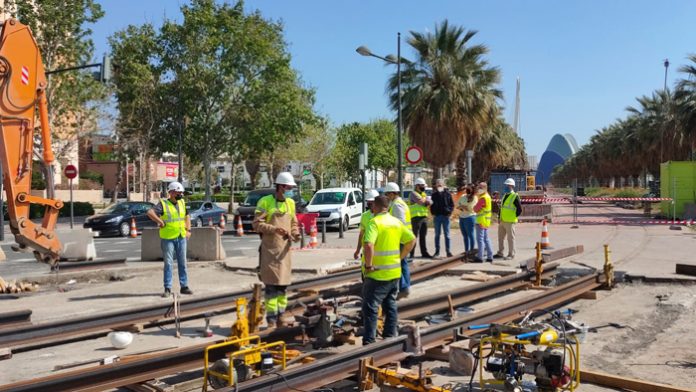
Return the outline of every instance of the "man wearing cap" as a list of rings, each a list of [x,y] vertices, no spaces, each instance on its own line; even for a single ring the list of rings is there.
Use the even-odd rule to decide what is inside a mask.
[[[506,192],[503,197],[500,209],[500,224],[498,230],[498,251],[493,258],[503,258],[507,260],[513,259],[515,255],[515,226],[522,211],[519,195],[514,191],[515,183],[514,179],[508,178],[504,183],[506,188]],[[508,254],[504,258],[505,236],[508,242]]]
[[[411,217],[412,230],[419,242],[421,254],[422,258],[429,258],[433,257],[427,252],[426,237],[428,228],[427,225],[428,208],[432,203],[428,198],[425,192],[426,182],[423,178],[416,178],[414,189],[409,196],[409,205]],[[412,259],[415,255],[415,246],[411,252],[410,256]]]
[[[390,215],[391,215],[400,221],[411,231],[411,216],[409,207],[400,196],[400,189],[397,183],[392,182],[388,182],[385,187],[384,192],[390,203],[388,211]],[[410,290],[410,273],[407,258],[402,258],[401,263],[402,268],[399,286],[399,297],[408,297]]]
[[[287,172],[280,172],[275,181],[275,193],[265,196],[258,201],[252,226],[261,235],[261,244],[259,250],[259,277],[265,286],[264,290],[266,317],[269,328],[282,326],[281,318],[287,307],[287,298],[286,289],[291,283],[291,276],[292,268],[290,247],[292,242],[300,241],[300,235],[294,201],[292,197],[292,189],[296,184],[291,173]]]
[[[354,253],[354,260],[359,260],[361,252],[363,243],[362,243],[365,231],[369,222],[374,216],[372,209],[372,205],[376,197],[379,196],[379,192],[375,190],[369,190],[366,194],[365,200],[367,205],[366,211],[362,213],[360,222],[359,227],[359,234],[358,243],[356,249]],[[364,263],[364,255],[362,260]]]
[[[183,199],[184,187],[180,182],[171,182],[168,187],[168,199],[163,199],[147,212],[148,217],[157,223],[161,240],[161,246],[164,262],[164,292],[161,296],[165,298],[171,296],[172,280],[172,264],[175,253],[177,260],[177,267],[181,294],[194,294],[188,285],[186,258],[187,242],[191,235],[190,229],[191,225],[190,217]]]

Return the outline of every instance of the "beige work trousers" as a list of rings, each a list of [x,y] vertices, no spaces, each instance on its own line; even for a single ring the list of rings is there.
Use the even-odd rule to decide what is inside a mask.
[[[515,228],[516,224],[507,222],[500,222],[498,229],[498,246],[499,248],[497,254],[504,255],[505,246],[504,244],[506,235],[507,236],[508,248],[508,257],[515,257]]]

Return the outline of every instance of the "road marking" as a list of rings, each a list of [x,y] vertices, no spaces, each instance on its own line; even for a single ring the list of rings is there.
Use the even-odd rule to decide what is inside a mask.
[[[19,258],[21,259],[7,260],[10,261],[16,261],[21,262],[32,261],[36,261],[36,259],[34,258]]]
[[[112,249],[108,250],[103,250],[99,251],[102,253],[110,253],[125,252],[124,250]]]
[[[254,250],[258,249],[258,247],[235,247],[234,250]]]

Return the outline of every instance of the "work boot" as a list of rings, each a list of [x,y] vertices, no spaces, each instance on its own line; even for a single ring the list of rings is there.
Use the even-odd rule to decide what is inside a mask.
[[[509,255],[505,257],[504,260],[510,260],[514,259],[514,255]]]
[[[400,290],[397,296],[397,300],[400,299],[404,298],[408,298],[409,294],[410,294],[410,290],[406,289],[408,290]]]
[[[180,293],[183,294],[192,295],[193,293],[193,291],[187,286],[181,288]]]
[[[169,288],[165,288],[165,289],[162,295],[161,296],[162,298],[166,298],[170,297],[171,293],[171,290]]]
[[[500,253],[496,253],[494,256],[495,259],[503,259],[504,257],[504,255]]]
[[[453,254],[452,253],[448,251],[446,254],[447,257],[453,257]]]
[[[439,256],[439,251],[437,251],[431,256],[434,258],[440,257]]]
[[[424,253],[423,253],[421,257],[424,258],[429,259],[433,258],[433,256],[426,252]]]
[[[493,261],[493,259],[492,258],[488,258],[487,257],[486,262],[488,262],[492,263]]]
[[[473,263],[483,263],[483,260],[480,258],[476,257],[473,259]]]

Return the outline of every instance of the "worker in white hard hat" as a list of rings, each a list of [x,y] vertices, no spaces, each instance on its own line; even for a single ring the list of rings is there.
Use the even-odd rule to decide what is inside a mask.
[[[493,258],[503,258],[507,260],[513,259],[515,255],[515,227],[522,210],[521,204],[519,196],[515,191],[515,181],[511,178],[507,178],[504,183],[506,191],[502,199],[500,211],[500,224],[498,230],[498,251]],[[507,256],[505,256],[505,239],[507,236],[508,250]]]
[[[374,216],[372,209],[372,205],[376,197],[379,196],[379,192],[376,190],[370,190],[366,192],[365,199],[367,206],[366,211],[362,213],[360,222],[359,227],[359,234],[358,243],[356,249],[354,253],[354,259],[357,260],[361,258],[361,252],[363,244],[363,237],[366,229],[369,222]],[[364,263],[364,256],[362,260]]]
[[[157,223],[161,240],[161,245],[164,263],[164,290],[162,297],[170,297],[172,287],[172,265],[175,254],[177,261],[177,268],[181,294],[194,294],[188,285],[186,258],[187,254],[187,241],[191,235],[191,220],[183,198],[184,188],[181,183],[175,181],[168,184],[168,198],[163,199],[147,212],[148,217]]]
[[[401,197],[401,192],[398,184],[392,182],[388,182],[385,187],[384,192],[385,196],[390,200],[390,205],[388,210],[389,214],[401,221],[410,231],[412,229],[411,224],[411,217],[410,210],[408,206]],[[404,298],[408,296],[410,291],[410,273],[408,264],[408,260],[404,258],[401,262],[402,269],[399,287],[399,298]]]
[[[426,181],[422,178],[417,178],[414,183],[414,190],[410,193],[408,202],[411,216],[412,231],[418,240],[420,247],[421,256],[424,258],[429,258],[433,257],[427,252],[426,237],[428,228],[427,224],[428,208],[432,203],[425,192],[426,188]],[[415,246],[411,252],[410,256],[412,259],[415,255]]]
[[[291,283],[291,275],[292,267],[290,247],[292,242],[300,241],[299,225],[296,216],[295,202],[292,197],[292,190],[296,185],[292,174],[288,172],[280,172],[275,181],[275,193],[264,197],[258,201],[252,226],[261,235],[261,244],[259,250],[259,277],[265,286],[265,308],[268,327],[283,326],[282,316],[287,306],[287,298],[286,289]]]

